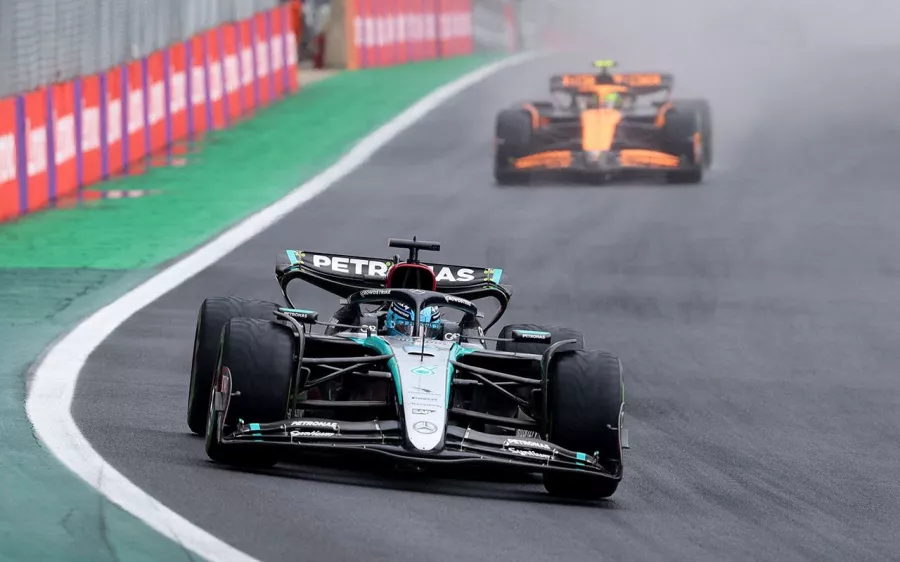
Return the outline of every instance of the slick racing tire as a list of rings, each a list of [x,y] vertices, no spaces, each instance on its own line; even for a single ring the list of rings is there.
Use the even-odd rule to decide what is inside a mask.
[[[666,179],[669,183],[683,184],[698,183],[702,181],[704,164],[706,138],[702,133],[703,120],[702,112],[692,100],[685,102],[678,102],[666,114],[666,120],[663,126],[663,134],[665,138],[668,152],[679,155],[695,165],[691,167],[667,172]],[[699,146],[696,141],[696,134],[699,134]],[[696,162],[698,155],[701,160]]]
[[[667,172],[666,177],[667,184],[696,184],[701,182],[703,177],[703,171],[700,167],[690,169]]]
[[[218,387],[221,383],[223,369],[227,369],[231,377],[231,400],[226,412],[217,412],[209,405],[206,439],[206,450],[209,457],[216,462],[235,465],[264,467],[276,464],[277,458],[272,454],[254,447],[247,450],[230,448],[217,442],[216,435],[220,426],[226,432],[234,429],[240,419],[250,423],[270,423],[286,420],[289,395],[295,371],[294,358],[295,337],[289,328],[272,321],[248,318],[233,318],[223,327],[221,344],[214,373],[214,384]]]
[[[616,355],[602,351],[575,350],[554,353],[547,367],[547,424],[549,441],[572,451],[598,456],[606,470],[618,471],[622,463],[621,434],[622,414],[624,410],[624,386],[620,360]],[[543,476],[546,491],[556,496],[585,500],[595,500],[611,497],[615,492],[620,481],[596,476],[567,473],[548,473]]]
[[[206,429],[207,413],[212,381],[223,327],[232,318],[243,317],[270,320],[275,318],[273,312],[279,308],[278,304],[269,302],[232,297],[212,297],[204,300],[199,310],[197,319],[190,380],[187,416],[187,423],[193,433],[203,435]]]
[[[528,183],[529,176],[526,172],[516,171],[509,160],[527,155],[532,141],[533,127],[531,117],[523,110],[509,109],[501,112],[496,119],[494,174],[496,182],[500,185],[512,185]]]
[[[688,100],[676,100],[674,104],[677,110],[694,113],[699,121],[699,131],[701,134],[701,147],[702,152],[701,159],[702,167],[707,168],[711,167],[713,159],[713,143],[712,120],[711,110],[709,102],[703,99],[692,99]]]

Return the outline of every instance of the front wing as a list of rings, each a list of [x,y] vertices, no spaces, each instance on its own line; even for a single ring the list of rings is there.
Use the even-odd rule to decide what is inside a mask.
[[[432,452],[413,451],[403,446],[404,438],[400,423],[395,420],[355,422],[302,418],[262,424],[240,423],[232,434],[224,435],[221,424],[217,424],[215,438],[221,446],[239,448],[296,449],[340,454],[355,452],[377,454],[416,465],[481,465],[528,473],[567,472],[609,479],[622,480],[621,466],[614,471],[607,470],[595,455],[568,450],[540,439],[494,435],[448,425],[442,449]]]
[[[591,152],[580,150],[555,150],[539,152],[511,160],[510,165],[515,171],[524,172],[561,170],[602,173],[610,173],[633,170],[654,171],[666,172],[696,168],[696,164],[676,155],[648,149],[621,149],[602,152]]]

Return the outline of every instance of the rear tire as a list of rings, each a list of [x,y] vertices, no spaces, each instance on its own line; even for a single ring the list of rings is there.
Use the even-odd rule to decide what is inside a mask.
[[[216,462],[244,466],[266,467],[276,464],[278,458],[268,451],[240,448],[236,449],[220,445],[215,437],[220,425],[226,430],[232,430],[241,419],[249,423],[270,423],[285,420],[293,377],[295,372],[294,354],[295,338],[289,329],[275,322],[248,318],[233,318],[222,329],[222,341],[215,370],[215,384],[220,385],[223,368],[227,368],[231,376],[231,400],[227,412],[215,412],[210,405],[208,412],[206,450],[209,457]]]
[[[555,353],[547,367],[547,421],[549,441],[570,450],[591,455],[596,454],[607,470],[618,471],[622,463],[621,434],[622,415],[624,404],[624,387],[620,359],[609,352],[576,350]],[[565,473],[546,473],[543,484],[549,493],[557,496],[585,500],[596,500],[613,496],[620,481],[594,476]]]
[[[494,174],[496,182],[500,185],[514,185],[528,183],[530,177],[528,173],[516,170],[511,161],[528,154],[532,140],[533,126],[530,115],[523,110],[513,109],[501,111],[496,120]]]
[[[278,304],[264,301],[247,299],[236,297],[212,297],[204,300],[199,310],[196,325],[189,390],[189,399],[187,413],[187,423],[193,433],[203,435],[206,430],[207,414],[212,384],[223,328],[227,322],[233,318],[242,317],[269,320],[274,319],[273,312],[279,308]]]

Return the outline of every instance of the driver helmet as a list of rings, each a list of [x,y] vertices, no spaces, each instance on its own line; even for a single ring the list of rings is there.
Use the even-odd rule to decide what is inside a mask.
[[[616,109],[620,107],[622,103],[622,99],[619,93],[615,92],[609,92],[603,96],[603,107],[611,109]]]
[[[413,333],[414,327],[413,310],[403,303],[392,302],[385,319],[385,328],[388,335],[417,337],[419,336]],[[433,339],[441,337],[442,327],[441,318],[442,314],[439,308],[432,305],[421,310],[419,316],[421,335]]]

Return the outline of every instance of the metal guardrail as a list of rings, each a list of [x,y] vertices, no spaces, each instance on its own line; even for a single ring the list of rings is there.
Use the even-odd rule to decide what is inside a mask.
[[[252,14],[278,6],[281,0],[0,0],[0,98],[34,89],[43,85],[93,74],[124,62],[146,56],[154,51],[225,22],[246,18]]]

